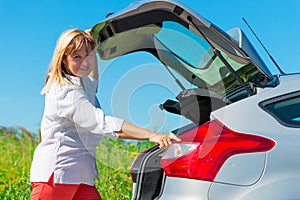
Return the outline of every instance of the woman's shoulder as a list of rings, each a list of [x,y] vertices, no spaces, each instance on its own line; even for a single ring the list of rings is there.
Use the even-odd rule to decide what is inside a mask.
[[[61,85],[56,82],[53,82],[53,84],[47,90],[45,93],[46,97],[48,97],[48,98],[52,96],[56,101],[60,101],[65,99],[72,98],[75,96],[82,95],[84,95],[83,89],[81,86],[75,85],[66,85],[68,84]]]
[[[80,94],[85,93],[89,93],[87,94],[94,93],[94,94],[97,92],[98,82],[97,80],[89,76],[81,78],[70,76],[68,74],[67,78],[70,80],[72,84],[60,84],[56,81],[55,81],[51,84],[50,88],[44,87],[41,92],[41,94],[50,94],[63,98],[68,94],[74,93],[78,93],[79,92]]]
[[[59,81],[49,75],[50,77],[47,82],[45,86],[41,91],[41,94],[49,94],[58,93],[66,91],[74,90],[78,89],[83,88],[80,78],[73,76],[72,76],[65,74],[65,77]]]
[[[67,95],[82,94],[84,94],[83,89],[83,87],[79,85],[64,85],[60,87],[61,86],[57,85],[54,91],[56,95],[59,99],[63,99],[66,98]]]

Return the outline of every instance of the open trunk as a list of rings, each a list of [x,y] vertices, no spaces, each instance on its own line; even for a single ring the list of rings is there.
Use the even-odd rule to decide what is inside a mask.
[[[272,84],[277,84],[272,75],[243,32],[238,28],[225,32],[189,8],[175,1],[161,0],[148,0],[131,4],[128,8],[109,16],[103,21],[97,24],[92,28],[91,33],[98,43],[98,52],[101,59],[106,60],[134,52],[145,51],[157,58],[169,71],[173,77],[175,72],[194,86],[189,89],[184,88],[177,79],[176,81],[183,91],[176,96],[177,101],[168,100],[160,107],[171,113],[178,114],[190,119],[193,123],[174,131],[178,136],[210,120],[211,112],[232,103],[256,94],[256,87],[266,87]],[[158,199],[163,191],[166,176],[160,163],[164,150],[155,146],[139,155],[133,164],[131,172],[134,183],[133,196],[134,200]]]

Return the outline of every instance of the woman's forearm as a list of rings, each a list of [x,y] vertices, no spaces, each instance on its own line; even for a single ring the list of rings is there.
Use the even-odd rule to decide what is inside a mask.
[[[177,142],[182,141],[176,135],[172,134],[169,135],[156,133],[150,131],[146,129],[135,125],[125,121],[122,126],[121,130],[119,133],[119,137],[122,139],[130,139],[145,140],[149,140],[150,142],[154,142],[158,144],[160,148],[164,148],[169,146],[172,144],[172,140],[176,140]]]
[[[121,130],[119,133],[119,137],[123,139],[134,139],[143,140],[147,140],[151,137],[155,136],[157,133],[152,132],[146,129],[135,125],[125,121],[122,126]]]

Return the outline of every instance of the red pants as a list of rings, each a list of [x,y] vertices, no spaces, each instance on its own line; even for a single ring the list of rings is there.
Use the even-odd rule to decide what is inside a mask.
[[[53,178],[53,173],[52,175],[47,183],[45,182],[33,182],[32,185],[32,191],[30,200],[101,200],[101,197],[95,186],[91,186],[84,184],[55,184]]]

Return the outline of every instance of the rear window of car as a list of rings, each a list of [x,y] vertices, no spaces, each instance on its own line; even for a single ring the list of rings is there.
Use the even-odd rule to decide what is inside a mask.
[[[274,98],[260,103],[260,105],[263,109],[274,117],[277,121],[285,126],[291,127],[300,128],[300,91],[294,93],[292,93]]]

